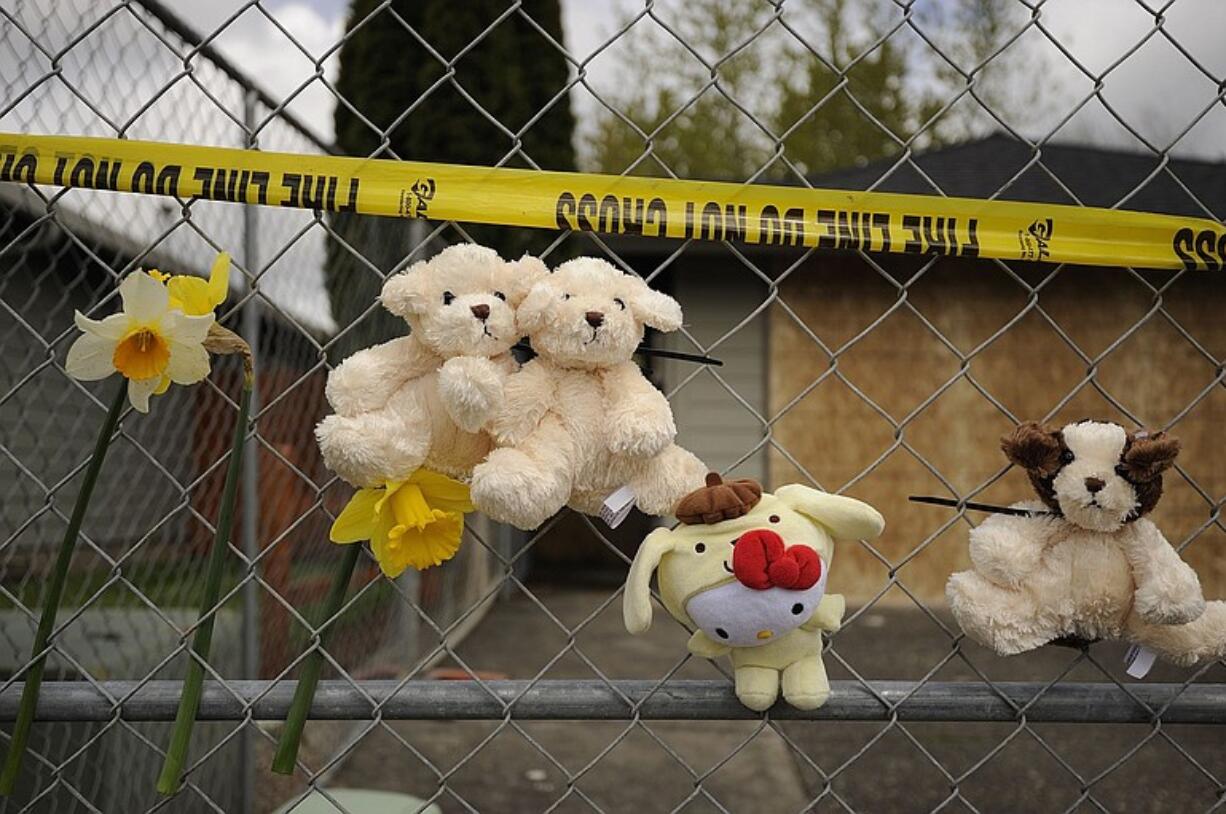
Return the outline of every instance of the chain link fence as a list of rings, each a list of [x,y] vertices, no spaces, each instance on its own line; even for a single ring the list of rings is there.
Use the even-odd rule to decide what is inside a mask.
[[[1213,726],[1226,716],[1224,665],[1157,670],[1145,685],[1125,678],[1112,643],[999,660],[962,638],[943,604],[944,578],[965,564],[970,514],[907,506],[904,495],[923,492],[1008,503],[1028,493],[1024,477],[998,459],[996,439],[1019,419],[1094,416],[1174,432],[1186,448],[1155,518],[1215,598],[1226,594],[1220,430],[1226,415],[1226,294],[1213,276],[929,257],[891,257],[569,234],[523,236],[551,263],[585,252],[602,256],[673,294],[686,310],[686,328],[653,344],[721,358],[722,368],[656,360],[648,372],[672,400],[681,442],[721,472],[845,491],[877,505],[890,523],[881,541],[842,546],[831,583],[853,606],[825,658],[837,689],[816,722],[786,711],[757,719],[734,703],[726,668],[684,656],[685,630],[660,621],[645,644],[620,631],[620,578],[649,522],[640,517],[617,531],[566,512],[529,537],[482,521],[470,524],[459,557],[441,568],[390,582],[369,558],[331,635],[320,704],[331,720],[311,723],[296,776],[268,775],[272,745],[337,556],[326,531],[349,492],[323,469],[313,439],[328,367],[387,328],[372,296],[382,279],[447,244],[488,235],[460,224],[331,219],[318,213],[11,186],[0,188],[0,694],[8,701],[21,678],[51,561],[101,408],[96,391],[64,375],[73,312],[106,313],[119,277],[138,267],[204,274],[217,250],[232,253],[238,273],[223,319],[256,349],[258,390],[237,534],[186,788],[174,799],[154,794],[196,608],[236,405],[238,369],[223,361],[207,383],[159,397],[150,417],[127,417],[86,520],[54,642],[44,707],[17,795],[0,802],[1,812],[271,811],[327,801],[346,812],[345,785],[409,792],[444,811],[972,810],[1209,811],[1226,808],[1226,746]],[[1139,38],[1097,63],[1078,57],[1038,2],[977,3],[992,25],[961,39],[919,2],[875,3],[843,46],[814,21],[848,4],[771,2],[728,20],[732,3],[635,5],[587,50],[562,41],[542,4],[509,1],[476,23],[471,39],[438,47],[399,2],[363,3],[324,51],[313,51],[284,23],[300,6],[251,1],[199,34],[157,2],[0,0],[0,130],[109,136],[314,153],[335,149],[301,121],[305,98],[324,95],[370,132],[371,155],[398,158],[393,131],[448,99],[484,116],[504,164],[538,167],[528,142],[558,105],[580,111],[580,161],[626,172],[1097,205],[1226,218],[1226,165],[1175,155],[1226,116],[1224,65],[1180,40],[1182,4],[1121,0],[1109,14],[1133,18]],[[390,121],[346,99],[332,69],[338,51],[364,28],[406,32],[435,79],[412,98],[393,98]],[[566,63],[567,74],[513,121],[500,121],[467,66],[512,25]],[[1183,121],[1137,121],[1111,90],[1154,47],[1175,56],[1197,98]],[[254,19],[279,31],[285,59],[303,63],[299,85],[272,96],[219,54],[216,41]],[[1068,147],[1058,137],[1092,108],[1131,149]],[[802,87],[771,113],[755,80],[784,51]],[[599,66],[619,52],[668,74],[645,104],[635,82]],[[999,89],[1020,66],[1042,66],[1045,101]],[[339,308],[326,271],[341,258],[358,310]],[[582,25],[586,6],[567,5],[568,23]]]

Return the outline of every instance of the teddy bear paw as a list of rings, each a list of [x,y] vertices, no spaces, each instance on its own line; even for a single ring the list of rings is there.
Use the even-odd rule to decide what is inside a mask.
[[[495,417],[488,428],[491,435],[500,446],[507,447],[518,445],[539,425],[540,417],[527,412],[503,410],[500,414]],[[510,397],[509,402],[515,404],[515,399]]]
[[[477,433],[501,408],[504,401],[504,392],[501,377],[495,365],[487,359],[472,357],[456,357],[446,361],[441,368],[438,381],[440,398],[453,421],[463,430],[470,433]]]
[[[969,551],[972,562],[976,570],[992,583],[1005,588],[1016,589],[1025,581],[1033,565],[1033,553],[1011,528],[984,524],[971,531]]]
[[[358,487],[371,487],[381,485],[387,481],[405,477],[420,465],[424,456],[420,449],[425,439],[415,439],[382,416],[370,415],[355,417],[329,415],[322,420],[315,430],[325,465],[347,482]],[[384,441],[388,436],[397,438],[397,443],[388,444]]]
[[[649,458],[658,454],[672,442],[675,432],[671,427],[654,425],[644,417],[636,416],[626,416],[613,422],[610,428],[608,444],[609,450],[615,454],[641,458]]]
[[[494,450],[486,461],[474,468],[470,494],[477,509],[496,521],[510,524],[524,530],[537,528],[563,507],[569,492],[569,486],[560,479],[556,473],[545,471],[541,465],[519,450],[505,448]]]
[[[1181,625],[1190,623],[1198,619],[1205,612],[1206,602],[1202,595],[1190,595],[1175,601],[1156,592],[1143,590],[1138,590],[1135,601],[1136,610],[1142,619],[1151,624],[1162,625]]]

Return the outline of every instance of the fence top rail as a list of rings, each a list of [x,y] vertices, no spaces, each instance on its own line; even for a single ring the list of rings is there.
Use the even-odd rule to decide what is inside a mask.
[[[504,720],[682,720],[749,719],[760,717],[738,702],[729,683],[699,680],[629,680],[373,681],[354,682],[339,680],[321,682],[312,709],[312,718],[336,720]],[[772,719],[802,720],[980,722],[1016,721],[1043,722],[1149,723],[1160,716],[1164,723],[1226,724],[1226,684],[1143,684],[1124,686],[1105,682],[1057,684],[1014,682],[988,684],[969,682],[833,681],[831,699],[817,711],[803,711],[781,704],[770,712]],[[103,682],[47,682],[42,689],[38,718],[43,721],[107,721],[115,717],[117,704],[124,721],[173,721],[182,687],[179,681],[107,681]],[[247,681],[207,682],[199,713],[201,720],[283,720],[288,710],[296,681]],[[0,693],[0,722],[15,719],[23,684],[16,682]]]

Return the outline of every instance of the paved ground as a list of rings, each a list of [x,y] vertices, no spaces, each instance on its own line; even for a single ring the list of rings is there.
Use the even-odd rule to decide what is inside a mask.
[[[730,812],[800,812],[826,788],[821,777],[799,760],[779,734],[754,722],[651,722],[649,731],[609,722],[524,722],[520,731],[483,722],[401,722],[367,736],[335,778],[334,786],[398,790],[429,798],[438,790],[440,773],[462,800],[445,791],[438,801],[446,813],[475,809],[482,812],[593,811],[593,804],[608,812],[719,811],[718,807],[696,792],[695,774],[703,776],[702,788]],[[991,724],[927,724],[890,727],[885,724],[784,723],[786,736],[834,779],[812,811],[929,812],[951,794],[952,781],[931,761],[938,760],[955,775],[970,771],[947,810],[997,812],[1100,811],[1090,799],[1077,804],[1083,788],[1060,760],[1091,780],[1151,732],[1144,726],[1035,725],[1033,729],[1059,757],[1051,755],[1029,731],[1020,731],[984,765],[974,768],[1018,726]],[[621,626],[620,600],[607,605],[609,591],[533,586],[539,599],[568,626],[595,615],[576,637],[577,650],[558,656],[567,636],[531,601],[521,596],[499,604],[458,650],[471,668],[505,673],[512,678],[595,678],[586,658],[612,679],[662,677],[684,651],[685,632],[664,616],[646,637],[629,637]],[[1136,751],[1121,769],[1090,785],[1094,801],[1113,812],[1195,812],[1220,804],[1219,788],[1160,735]],[[950,651],[950,639],[921,612],[899,609],[868,613],[836,638],[835,651],[858,673],[868,679],[920,679]],[[1057,648],[1005,661],[967,646],[970,661],[997,680],[1053,680],[1076,658],[1076,652]],[[1162,730],[1217,778],[1226,778],[1226,735],[1221,728],[1174,726]],[[935,672],[934,680],[975,680],[967,663],[956,659]],[[696,678],[721,677],[711,664],[692,659],[678,675]],[[580,778],[568,796],[564,775],[542,749]],[[1102,674],[1083,666],[1072,671],[1067,680],[1099,680]],[[1156,667],[1149,681],[1179,680],[1185,673]],[[837,658],[827,657],[832,679],[853,677]],[[1100,645],[1094,654],[1117,663],[1123,649]],[[1226,681],[1226,670],[1218,666],[1202,680]]]
[[[884,724],[842,724],[786,723],[783,729],[829,774],[862,749],[868,750],[835,778],[830,786],[849,807],[861,812],[930,812],[950,796],[953,783],[931,760],[938,760],[953,776],[968,775],[958,783],[960,797],[942,811],[1022,812],[1100,811],[1166,814],[1201,812],[1226,804],[1222,784],[1226,782],[1226,727],[1170,725],[1157,735],[1146,725],[1033,724],[1027,731],[1014,724],[910,724],[886,729]],[[1105,681],[1101,670],[1083,662],[1068,672],[1080,653],[1056,646],[1004,660],[967,641],[960,646],[967,659],[955,658],[937,670],[936,666],[951,649],[951,639],[930,619],[916,609],[871,610],[835,638],[834,649],[858,675],[868,679],[919,680],[935,669],[935,681],[979,681],[972,665],[993,680],[1051,682],[1063,675],[1065,681]],[[1123,644],[1096,644],[1093,657],[1124,684],[1133,682],[1123,673]],[[1145,680],[1151,682],[1182,682],[1190,672],[1158,664]],[[851,672],[830,655],[826,662],[832,679],[853,679]],[[822,779],[806,767],[805,782],[814,797],[823,791]],[[1226,683],[1226,669],[1218,664],[1197,680]],[[830,796],[813,809],[822,812],[845,810]],[[1182,756],[1174,744],[1188,752],[1215,781]],[[1083,786],[1069,769],[1082,775],[1092,799],[1083,798]],[[1098,779],[1101,774],[1122,758],[1122,766]]]

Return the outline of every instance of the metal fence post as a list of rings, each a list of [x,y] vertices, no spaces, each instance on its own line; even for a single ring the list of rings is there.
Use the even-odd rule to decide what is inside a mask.
[[[259,536],[259,443],[255,431],[246,440],[242,488],[243,518],[242,547],[249,564],[243,589],[242,632],[243,640],[242,671],[244,679],[259,679],[261,674],[259,592],[255,562],[261,551]],[[253,352],[255,381],[251,398],[252,427],[256,426],[260,403],[259,353],[260,307],[254,279],[243,278],[242,294],[249,297],[243,306],[241,332]],[[253,811],[256,764],[254,739],[251,728],[247,727],[241,736],[244,811]],[[252,204],[244,207],[243,232],[243,263],[249,274],[256,275],[258,262],[258,208]],[[248,133],[246,146],[253,149],[258,146],[254,131],[258,101],[255,92],[249,88],[244,92],[244,125]]]

